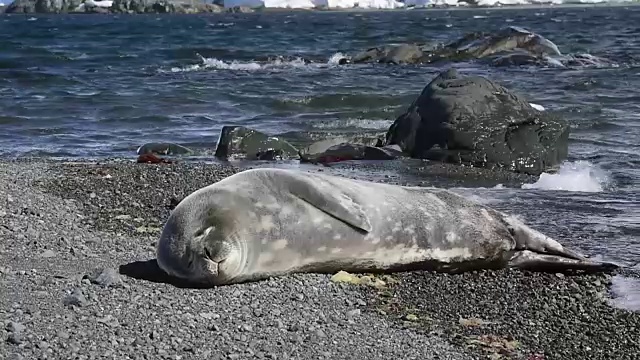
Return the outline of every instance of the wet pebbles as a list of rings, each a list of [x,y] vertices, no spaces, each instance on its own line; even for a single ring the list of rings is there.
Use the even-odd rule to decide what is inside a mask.
[[[3,323],[0,353],[16,359],[114,358],[119,359],[391,359],[637,359],[640,352],[640,315],[608,306],[605,300],[609,276],[564,276],[513,271],[486,271],[453,276],[421,272],[397,274],[385,279],[385,287],[332,283],[329,275],[295,275],[261,282],[210,289],[190,289],[120,274],[122,265],[143,263],[154,258],[154,245],[161,227],[171,208],[190,192],[232,174],[237,169],[213,165],[191,164],[149,165],[125,163],[83,164],[34,162],[0,163],[0,318]]]

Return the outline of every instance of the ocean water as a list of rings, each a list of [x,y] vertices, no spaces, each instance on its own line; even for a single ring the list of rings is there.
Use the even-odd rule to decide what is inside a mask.
[[[460,192],[519,215],[539,229],[584,252],[640,269],[640,86],[640,6],[515,9],[308,12],[169,16],[63,15],[0,15],[0,157],[48,156],[77,158],[134,157],[137,146],[149,141],[171,141],[203,150],[214,150],[221,126],[235,123],[271,133],[291,131],[384,131],[438,72],[453,66],[463,73],[485,75],[527,96],[531,102],[562,114],[571,124],[570,157],[557,174],[543,174],[538,180],[515,188],[506,186],[455,188]],[[337,65],[338,56],[381,44],[417,41],[450,41],[470,31],[495,31],[510,25],[522,26],[553,40],[564,54],[587,53],[611,59],[615,65],[584,68],[524,67],[492,67],[474,62],[427,65]],[[637,282],[620,280],[616,289],[637,286],[630,302],[638,305]]]

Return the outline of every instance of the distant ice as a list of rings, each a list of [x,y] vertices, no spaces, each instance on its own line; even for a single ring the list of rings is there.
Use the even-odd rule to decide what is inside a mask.
[[[560,166],[558,172],[554,174],[546,173],[541,174],[539,178],[535,183],[522,185],[522,189],[560,190],[568,191],[591,192],[602,192],[610,180],[608,174],[603,170],[586,161],[577,161],[575,162],[566,162]]]
[[[224,6],[228,8],[239,6],[244,6],[254,8],[262,7],[267,8],[279,8],[302,9],[322,8],[337,9],[357,8],[366,9],[392,9],[410,7],[455,6],[469,6],[469,2],[462,0],[407,0],[403,1],[391,0],[224,0]],[[617,3],[631,2],[635,0],[479,0],[476,5],[489,7],[498,6],[530,5],[553,4],[576,4]]]

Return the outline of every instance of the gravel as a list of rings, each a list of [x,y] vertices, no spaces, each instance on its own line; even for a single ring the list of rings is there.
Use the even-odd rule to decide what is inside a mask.
[[[8,359],[82,359],[103,358],[126,359],[326,359],[637,359],[640,352],[640,314],[611,307],[604,300],[611,277],[602,275],[563,276],[515,271],[487,271],[455,275],[415,272],[385,276],[373,286],[331,282],[331,275],[301,274],[253,283],[203,289],[179,287],[154,276],[154,247],[159,231],[171,208],[192,191],[236,172],[236,167],[185,163],[154,165],[123,162],[93,163],[68,163],[39,161],[0,162],[0,294],[0,309],[5,341],[0,342],[0,354],[8,354]]]

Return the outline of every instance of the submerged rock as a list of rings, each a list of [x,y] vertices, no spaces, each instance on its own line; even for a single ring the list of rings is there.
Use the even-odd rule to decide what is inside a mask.
[[[501,167],[514,171],[537,175],[565,160],[568,153],[568,137],[570,129],[567,123],[547,112],[542,112],[536,109],[520,96],[498,84],[479,76],[462,77],[452,68],[440,74],[430,82],[406,112],[395,120],[389,129],[386,138],[386,145],[396,144],[412,157],[490,168]]]
[[[226,159],[265,160],[288,159],[296,159],[299,157],[297,149],[286,141],[277,137],[269,136],[258,131],[241,126],[223,126],[215,153],[215,157]]]
[[[382,147],[378,147],[366,145],[349,143],[341,143],[329,147],[324,151],[317,153],[313,153],[301,154],[301,162],[321,163],[325,164],[335,162],[354,160],[391,160],[403,155],[399,147],[394,145]]]
[[[413,64],[425,62],[423,58],[425,54],[422,46],[418,44],[408,43],[393,45],[387,45],[380,47],[371,48],[356,54],[350,59],[348,59],[340,63],[366,63],[371,62],[393,64]]]
[[[512,66],[529,65],[552,66],[590,66],[611,65],[609,60],[587,55],[563,55],[555,44],[541,35],[518,26],[508,26],[494,33],[476,32],[466,34],[459,39],[447,44],[413,44],[385,45],[368,49],[358,53],[349,58],[341,59],[340,64],[353,63],[419,64],[426,64],[446,61],[454,62],[484,59],[492,66]]]

